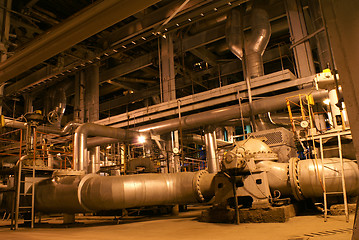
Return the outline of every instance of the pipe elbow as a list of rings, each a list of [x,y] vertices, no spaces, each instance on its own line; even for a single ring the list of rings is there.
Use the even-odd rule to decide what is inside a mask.
[[[229,48],[231,52],[237,56],[238,58],[242,60],[244,55],[243,50],[244,39],[243,28],[243,17],[240,10],[238,9],[234,9],[228,14],[227,18],[226,27],[226,41]]]
[[[271,27],[270,25],[268,13],[262,8],[255,8],[252,10],[251,19],[251,27],[252,25],[251,34],[246,45],[246,51],[250,52],[259,53],[263,55],[265,49],[269,41],[271,34]]]

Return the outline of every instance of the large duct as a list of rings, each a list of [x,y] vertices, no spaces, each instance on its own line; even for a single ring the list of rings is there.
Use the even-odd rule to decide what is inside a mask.
[[[106,177],[102,177],[94,174],[90,174],[85,176],[71,176],[57,177],[50,179],[44,180],[36,184],[35,199],[35,205],[36,211],[47,213],[65,213],[94,212],[104,210],[112,210],[146,206],[161,205],[183,204],[207,202],[214,196],[214,174],[209,174],[205,171],[187,172],[167,174],[143,174],[122,176]]]
[[[266,126],[262,124],[266,119],[261,116],[254,117],[254,114],[252,108],[252,100],[250,82],[251,79],[264,75],[263,61],[262,56],[270,38],[271,30],[268,13],[260,5],[258,0],[254,2],[250,20],[251,30],[250,34],[245,35],[243,31],[243,22],[244,8],[237,9],[233,9],[229,15],[227,20],[226,31],[226,37],[229,48],[242,62],[244,72],[244,76],[248,91],[250,111],[251,112],[250,117],[255,131],[262,130]],[[266,125],[270,124],[270,121],[267,121]]]
[[[250,36],[246,37],[244,45],[245,49],[246,67],[247,75],[250,79],[264,75],[264,72],[262,56],[267,45],[270,39],[271,31],[268,13],[262,8],[258,6],[254,6],[254,7],[251,13],[251,32]]]

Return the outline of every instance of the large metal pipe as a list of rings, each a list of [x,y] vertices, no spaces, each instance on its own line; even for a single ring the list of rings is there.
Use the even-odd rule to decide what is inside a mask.
[[[87,136],[98,136],[116,139],[116,141],[131,141],[138,138],[141,134],[137,132],[129,130],[118,128],[114,128],[106,126],[90,123],[85,123],[76,129],[74,137],[74,164],[75,170],[87,171],[87,152],[88,148],[87,143]]]
[[[159,205],[185,204],[207,202],[214,196],[214,174],[210,174],[204,170],[197,172],[187,172],[167,174],[146,174],[106,177],[91,174],[84,176],[71,176],[57,177],[39,182],[36,186],[35,197],[35,207],[37,211],[48,213],[63,213],[94,212],[104,210],[112,210],[146,206]]]
[[[259,0],[254,1],[253,8],[251,12],[251,30],[250,34],[245,35],[243,29],[243,22],[244,8],[238,9],[233,9],[229,15],[227,20],[226,35],[227,42],[230,49],[240,60],[241,58],[244,71],[244,76],[248,90],[249,106],[251,122],[253,123],[254,130],[257,131],[257,126],[253,111],[253,105],[251,93],[250,80],[257,77],[264,75],[263,61],[262,56],[270,38],[271,30],[268,13],[264,10],[260,4]]]
[[[181,125],[182,129],[189,129],[212,124],[222,121],[224,121],[241,117],[240,109],[238,105],[234,105],[226,107],[207,111],[199,113],[181,117]],[[253,113],[256,114],[283,109],[286,107],[286,97],[292,97],[299,94],[312,94],[314,100],[320,100],[328,96],[328,92],[325,90],[320,90],[305,89],[297,91],[283,94],[254,101],[253,104]],[[178,129],[180,124],[178,119],[173,119],[138,127],[132,129],[141,132],[151,132],[155,134],[159,134],[169,132]],[[249,104],[247,103],[242,104],[242,109],[243,117],[249,117]],[[291,98],[291,101],[299,102],[299,98]]]
[[[61,129],[55,127],[43,126],[39,126],[37,127],[37,131],[43,132],[45,133],[49,133],[61,135],[65,135],[69,133],[72,130],[80,125],[79,123],[74,122],[70,121],[72,122],[69,122]],[[6,118],[4,119],[5,125],[5,127],[8,127],[22,129],[26,130],[27,129],[27,125],[25,122],[21,122],[19,121]]]
[[[282,163],[267,161],[263,161],[257,164],[257,167],[259,167],[266,171],[268,175],[268,181],[272,192],[278,190],[282,196],[293,196],[298,200],[302,200],[306,198],[318,198],[323,197],[323,169],[326,185],[325,183],[327,192],[342,192],[341,169],[340,160],[337,158],[325,158],[322,165],[320,162],[313,159],[301,160],[293,158],[287,163]],[[359,170],[357,165],[353,160],[344,159],[344,173],[347,195],[351,196],[355,196],[359,194]]]
[[[254,6],[254,7],[251,13],[251,33],[249,37],[245,39],[245,48],[246,68],[247,74],[250,79],[260,76],[264,75],[264,72],[262,56],[271,36],[271,30],[268,13],[262,8],[258,6]]]
[[[205,140],[204,136],[199,135],[195,134],[188,134],[184,136],[183,137],[183,141],[189,143],[195,143],[201,145],[205,145]],[[216,143],[218,147],[229,145],[233,143],[229,142],[220,139],[216,139]]]

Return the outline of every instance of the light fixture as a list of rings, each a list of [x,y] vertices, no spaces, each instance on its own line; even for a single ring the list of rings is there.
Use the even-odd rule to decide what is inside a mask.
[[[105,148],[107,149],[111,149],[112,145],[109,145]]]
[[[146,140],[145,136],[139,136],[138,138],[138,142],[141,143],[145,143]]]
[[[330,99],[328,98],[326,99],[324,99],[323,102],[324,104],[329,105],[330,103]]]

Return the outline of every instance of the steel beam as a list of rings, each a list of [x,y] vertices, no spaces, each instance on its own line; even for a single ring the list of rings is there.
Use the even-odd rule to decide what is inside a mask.
[[[87,38],[138,12],[160,1],[161,0],[143,0],[139,1],[129,0],[107,0],[105,1],[98,1],[81,11],[52,30],[34,40],[26,47],[18,52],[6,61],[0,64],[0,83],[8,80],[65,50]]]
[[[125,96],[121,96],[100,104],[100,111],[105,111],[120,106],[125,105],[130,102],[133,102],[156,95],[160,94],[160,85],[156,85],[145,89],[145,91],[138,92],[138,93]],[[283,46],[279,49],[277,48],[268,50],[264,53],[263,58],[264,63],[272,61],[285,56],[289,54],[289,50],[288,46]],[[234,61],[220,65],[220,71],[221,77],[237,73],[242,71],[242,63],[238,60],[234,60]],[[214,78],[218,78],[218,68],[209,68],[209,69],[195,73],[194,73],[193,77],[198,79],[199,78],[206,74],[210,74],[215,75]],[[179,88],[188,86],[184,84],[176,87]],[[107,94],[111,91],[106,91]],[[182,80],[177,82],[183,82]]]
[[[110,45],[115,45],[119,43],[127,40],[143,32],[158,26],[164,22],[183,2],[177,0],[148,14],[144,15],[143,17],[120,28],[104,37]],[[179,16],[187,12],[194,7],[196,8],[206,3],[208,1],[200,0],[193,0],[186,4],[183,10],[176,14]]]
[[[161,56],[160,62],[161,72],[161,99],[163,102],[167,102],[171,100],[176,99],[176,91],[175,78],[174,59],[173,42],[172,38],[172,34],[168,34],[166,38],[161,38],[160,42],[161,42],[160,54]]]
[[[103,82],[117,78],[123,76],[127,74],[141,69],[152,65],[154,61],[153,60],[157,55],[156,51],[151,53],[147,54],[140,57],[130,62],[119,65],[110,69],[104,71],[100,73],[100,83]]]
[[[218,57],[214,54],[208,50],[204,47],[199,47],[201,48],[194,49],[190,51],[192,54],[198,57],[206,62],[210,65],[212,66],[216,66],[217,65],[217,61]]]
[[[193,95],[181,98],[181,112],[183,113],[214,105],[237,100],[237,91],[241,92],[246,91],[246,86],[244,82],[240,82],[238,83],[232,84]],[[174,115],[178,115],[177,108],[178,104],[176,99],[172,101],[132,111],[131,112],[122,114],[97,121],[96,123],[104,125],[112,125],[116,123],[115,127],[127,126],[128,122],[127,122],[130,118],[130,125]],[[312,82],[313,78],[309,78],[298,80],[293,80],[295,77],[290,71],[287,70],[278,72],[253,79],[253,94],[257,95],[265,93],[308,83]],[[289,79],[292,81],[282,82]],[[246,97],[245,93],[242,97]]]

